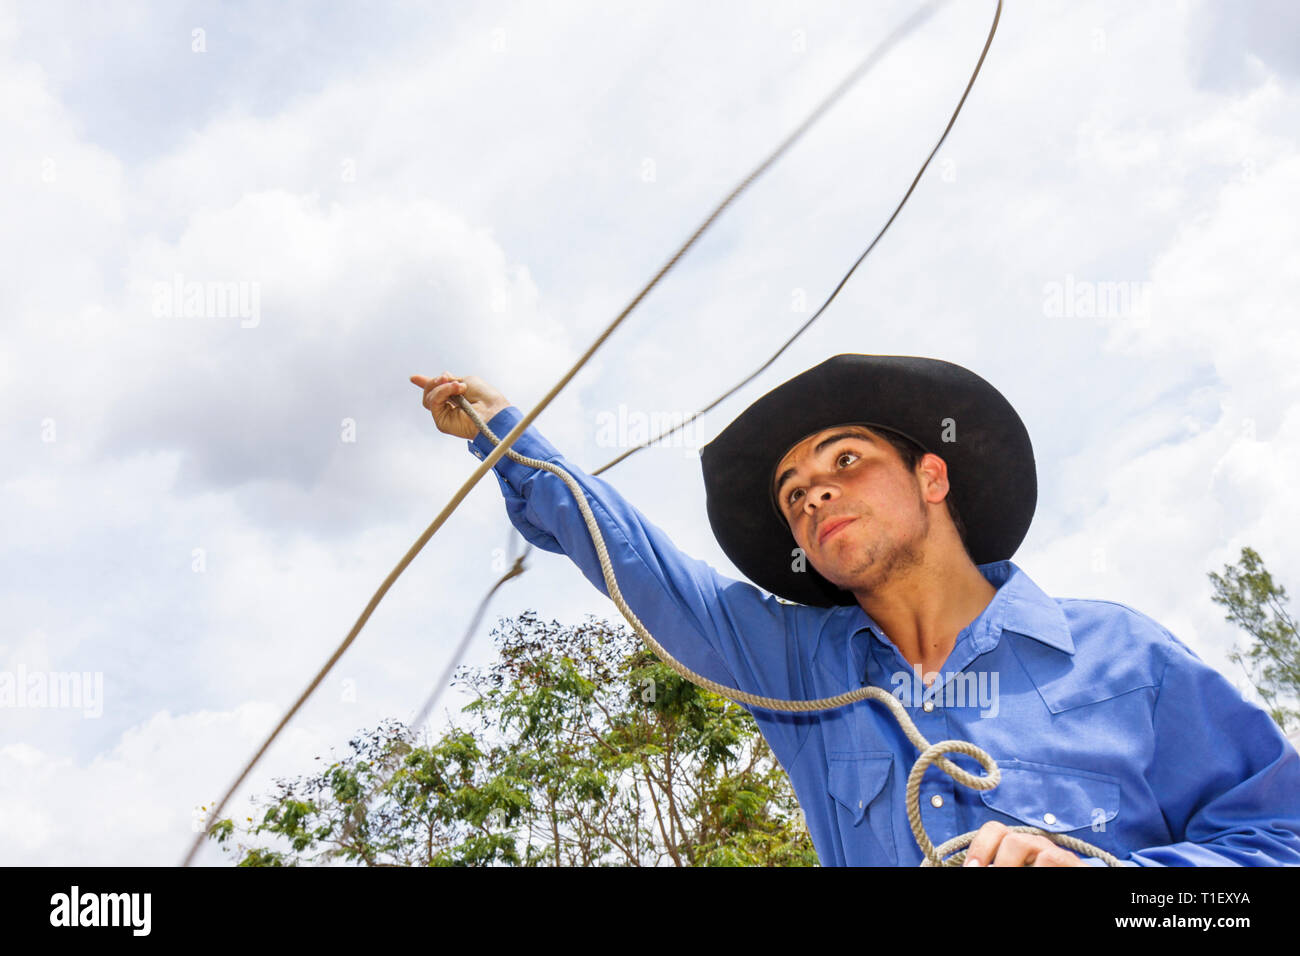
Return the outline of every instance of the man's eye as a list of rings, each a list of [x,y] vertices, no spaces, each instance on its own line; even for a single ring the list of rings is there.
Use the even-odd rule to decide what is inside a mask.
[[[846,457],[855,459],[858,457],[856,453],[846,451],[840,453],[836,458],[837,465]],[[791,491],[788,497],[788,504],[795,504],[795,495],[802,490],[797,488]]]

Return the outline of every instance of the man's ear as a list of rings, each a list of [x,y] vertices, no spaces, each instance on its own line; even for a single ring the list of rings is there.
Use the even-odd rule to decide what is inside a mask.
[[[922,496],[926,502],[938,504],[944,501],[950,489],[946,462],[938,456],[932,453],[926,453],[918,464],[918,479],[921,485]]]

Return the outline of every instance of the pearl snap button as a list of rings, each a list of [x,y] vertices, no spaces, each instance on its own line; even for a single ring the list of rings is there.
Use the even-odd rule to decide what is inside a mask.
[[[1057,818],[1052,812],[1048,812],[1043,815],[1043,819],[1046,824],[1051,825],[1057,823]]]
[[[934,704],[932,700],[926,700],[923,704],[923,710],[928,713],[934,710]]]
[[[937,808],[942,806],[944,801],[942,795],[936,794],[930,798],[931,805]]]

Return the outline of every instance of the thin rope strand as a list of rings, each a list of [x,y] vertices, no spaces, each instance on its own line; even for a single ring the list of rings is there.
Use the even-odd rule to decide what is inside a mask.
[[[713,409],[755,379],[775,362],[786,350],[812,326],[836,297],[857,269],[872,251],[898,216],[953,127],[974,84],[996,33],[1002,7],[1002,0],[998,0],[994,18],[980,56],[960,99],[940,137],[918,170],[909,187],[886,222],[841,279],[827,298],[811,317],[761,365],[748,376],[681,423],[618,456],[590,474],[597,476],[637,452],[672,434]]]

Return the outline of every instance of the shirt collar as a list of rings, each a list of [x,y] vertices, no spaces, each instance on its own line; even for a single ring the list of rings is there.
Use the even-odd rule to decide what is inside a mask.
[[[1075,648],[1065,617],[1057,601],[1043,592],[1022,569],[1009,560],[977,565],[978,570],[998,590],[990,603],[970,625],[969,634],[974,641],[976,653],[984,653],[997,645],[1003,632],[1008,631],[1028,637],[1064,653],[1073,655]],[[832,629],[853,637],[866,628],[883,642],[882,630],[859,604],[839,608],[837,612],[846,615],[847,629]],[[815,657],[827,648],[824,638],[820,641]]]
[[[1075,647],[1065,616],[1058,602],[1040,589],[1023,570],[1009,561],[1003,561],[978,567],[991,583],[998,587],[995,575],[1001,575],[1005,583],[1000,586],[996,601],[1005,595],[1005,615],[1002,625],[1003,629],[1031,638],[1065,653],[1074,655]]]

